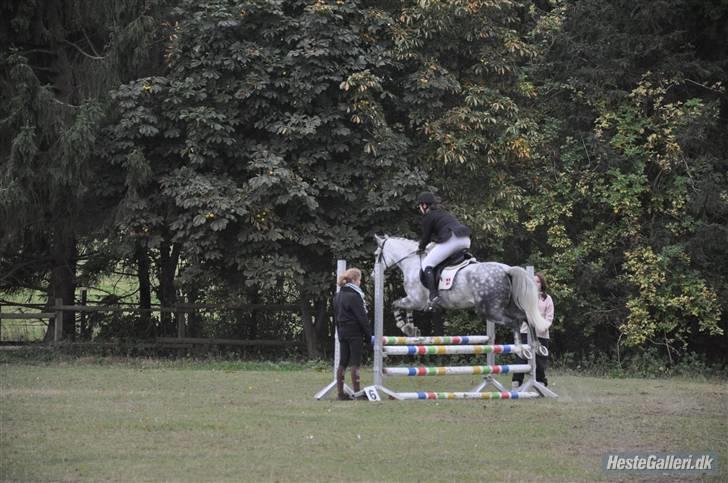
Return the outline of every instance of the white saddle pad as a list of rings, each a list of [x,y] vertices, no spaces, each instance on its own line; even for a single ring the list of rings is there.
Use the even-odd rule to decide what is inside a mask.
[[[441,274],[438,286],[438,290],[449,290],[452,286],[457,272],[468,265],[472,263],[476,263],[477,259],[471,258],[465,260],[458,265],[450,266],[444,268]]]

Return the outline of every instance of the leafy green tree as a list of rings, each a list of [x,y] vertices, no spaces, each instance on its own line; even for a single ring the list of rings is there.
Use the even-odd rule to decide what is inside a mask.
[[[725,76],[725,56],[716,56],[712,50],[720,41],[719,19],[727,12],[706,4],[679,0],[667,2],[565,2],[543,13],[534,32],[547,48],[547,54],[532,66],[532,77],[543,79],[536,89],[547,94],[540,103],[539,168],[534,172],[525,228],[533,236],[534,263],[546,270],[552,282],[565,333],[584,334],[586,338],[572,337],[563,345],[565,350],[614,350],[621,340],[629,346],[660,345],[670,359],[690,347],[717,355],[716,337],[725,330],[725,273],[726,207],[719,194],[725,190],[725,142],[717,134],[725,128],[725,93],[719,81]],[[715,237],[702,252],[707,232]],[[708,345],[697,344],[707,336]]]
[[[375,117],[383,92],[371,73],[377,69],[385,53],[376,41],[376,15],[354,2],[238,2],[219,0],[204,3],[183,2],[175,12],[178,19],[166,56],[165,76],[143,78],[123,86],[114,94],[121,115],[113,130],[115,163],[127,172],[127,189],[124,203],[126,232],[148,239],[149,243],[176,247],[186,269],[211,271],[243,298],[235,284],[273,290],[282,277],[297,284],[303,300],[318,300],[318,306],[328,298],[335,259],[360,260],[372,252],[371,233],[399,220],[402,206],[413,198],[425,175],[404,156],[408,141]]]
[[[523,68],[535,57],[537,50],[527,37],[528,25],[524,21],[530,2],[509,1],[501,2],[465,0],[446,2],[428,1],[410,2],[395,16],[398,22],[392,27],[393,55],[399,66],[390,89],[397,98],[396,107],[418,158],[431,172],[430,183],[474,231],[474,250],[478,255],[492,259],[518,260],[521,253],[502,244],[517,221],[524,194],[524,182],[532,165],[531,139],[535,126],[524,108],[536,93]]]

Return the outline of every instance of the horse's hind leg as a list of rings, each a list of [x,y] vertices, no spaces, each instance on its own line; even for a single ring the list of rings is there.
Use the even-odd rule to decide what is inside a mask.
[[[548,349],[546,346],[542,345],[536,334],[535,328],[534,328],[527,324],[529,332],[531,337],[532,345],[534,352],[541,356],[546,357],[548,356]]]
[[[547,346],[542,345],[537,336],[534,328],[530,324],[526,323],[527,328],[529,333],[531,342],[531,346],[534,352],[541,356],[545,357],[549,354]]]
[[[520,335],[520,327],[521,323],[514,321],[514,324],[512,325],[514,336],[514,345],[516,346],[514,352],[520,355],[523,359],[530,360],[533,356],[531,351],[522,347],[522,343]]]

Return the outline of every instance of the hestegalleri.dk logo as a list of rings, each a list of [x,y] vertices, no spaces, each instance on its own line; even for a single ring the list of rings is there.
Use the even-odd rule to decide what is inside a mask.
[[[704,453],[699,454],[691,453],[648,453],[619,453],[605,454],[603,458],[603,465],[606,472],[664,472],[697,473],[704,474],[716,472],[718,466],[716,454]]]

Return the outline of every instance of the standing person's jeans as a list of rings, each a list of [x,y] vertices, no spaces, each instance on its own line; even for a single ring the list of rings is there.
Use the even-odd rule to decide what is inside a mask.
[[[548,381],[545,372],[548,367],[548,356],[543,356],[536,354],[536,381],[542,383],[546,386],[548,386]],[[518,374],[513,374],[512,381],[517,381],[521,385],[523,384],[524,376],[523,372]],[[538,337],[540,344],[548,348],[550,340],[546,338]],[[529,364],[528,360],[518,357],[517,356],[516,363],[519,364]],[[527,334],[521,332],[520,336],[523,344],[527,344]]]

